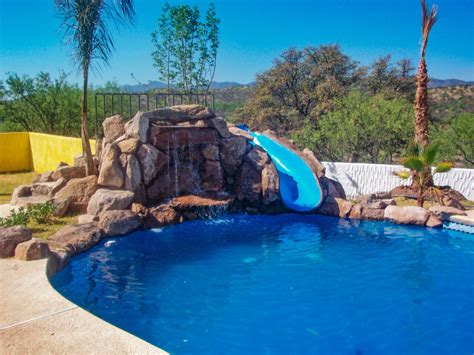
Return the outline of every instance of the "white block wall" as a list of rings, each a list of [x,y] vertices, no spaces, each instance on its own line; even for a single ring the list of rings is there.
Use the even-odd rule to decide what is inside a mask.
[[[409,182],[396,177],[391,173],[395,171],[405,170],[402,166],[396,165],[373,164],[357,163],[344,163],[322,162],[326,169],[326,176],[341,183],[345,190],[347,197],[353,197],[359,195],[391,190],[395,187],[404,184],[409,184]],[[474,169],[460,169],[456,168],[447,173],[436,174],[434,180],[436,185],[442,186],[448,185],[461,193],[470,200],[474,200]]]

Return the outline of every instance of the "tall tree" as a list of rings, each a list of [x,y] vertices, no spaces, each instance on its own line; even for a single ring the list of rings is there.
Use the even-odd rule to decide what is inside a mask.
[[[81,125],[81,133],[83,153],[86,161],[86,175],[93,175],[97,173],[94,164],[89,140],[88,123],[88,113],[87,96],[89,81],[89,71],[93,64],[94,60],[107,64],[114,45],[112,36],[108,26],[110,24],[123,24],[133,19],[134,15],[133,0],[55,0],[56,7],[63,20],[63,24],[68,42],[73,48],[74,59],[82,72],[83,85],[82,96]]]
[[[217,17],[214,4],[210,4],[204,19],[201,19],[199,8],[186,5],[171,6],[165,2],[158,23],[158,29],[152,33],[152,41],[156,49],[152,54],[154,61],[154,65],[160,73],[160,79],[166,81],[168,85],[168,90],[175,87],[187,93],[191,93],[201,89],[208,91],[215,72],[217,56],[217,52],[219,45],[219,25],[220,21]]]
[[[433,26],[436,22],[437,11],[437,7],[435,6],[429,11],[425,0],[421,0],[422,14],[422,34],[420,58],[417,75],[416,82],[415,113],[415,142],[422,147],[428,146],[429,142],[428,119],[429,119],[428,102],[428,89],[427,85],[429,80],[427,71],[427,67],[425,59],[426,49],[430,32]]]

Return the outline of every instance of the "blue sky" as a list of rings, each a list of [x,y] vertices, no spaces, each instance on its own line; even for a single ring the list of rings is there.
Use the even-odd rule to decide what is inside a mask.
[[[334,43],[338,43],[347,54],[364,65],[380,56],[391,53],[395,60],[406,57],[411,58],[416,64],[419,51],[420,25],[420,6],[418,0],[248,0],[242,1],[216,0],[217,13],[221,20],[221,42],[215,81],[253,82],[256,74],[269,68],[274,60],[285,48]],[[54,0],[0,0],[0,78],[4,78],[6,72],[34,75],[40,71],[47,71],[56,76],[61,69],[70,74],[70,81],[78,82],[80,77],[70,58],[70,49],[62,43],[62,32],[58,29],[60,22],[55,14]],[[427,58],[430,75],[439,79],[455,78],[474,81],[474,0],[435,0],[439,7],[439,20],[433,29],[429,44]],[[91,81],[98,86],[108,80],[115,80],[121,84],[136,83],[131,77],[131,72],[141,82],[158,79],[158,74],[152,65],[150,33],[154,30],[163,1],[135,0],[136,16],[134,27],[122,28],[115,36],[116,49],[108,67],[104,67],[99,73],[93,73]],[[203,10],[207,7],[208,1],[189,0],[188,4],[200,6]],[[182,3],[169,1],[173,4]]]

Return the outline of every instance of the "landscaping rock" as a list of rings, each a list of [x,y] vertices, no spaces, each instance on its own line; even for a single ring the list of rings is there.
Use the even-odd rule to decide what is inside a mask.
[[[13,189],[10,205],[15,205],[19,202],[19,198],[31,196],[32,194],[32,186],[30,185],[21,185]]]
[[[163,151],[167,151],[175,149],[188,149],[194,146],[199,145],[199,146],[208,144],[217,145],[219,142],[219,136],[216,130],[208,128],[199,128],[192,126],[185,128],[180,127],[152,126],[149,135],[149,143]]]
[[[113,236],[124,235],[129,233],[135,230],[140,226],[142,222],[140,217],[136,213],[129,210],[112,210],[101,213],[99,220],[99,227],[102,228],[107,236]]]
[[[319,180],[320,185],[323,192],[323,196],[325,199],[328,195],[335,198],[339,198],[346,199],[345,191],[340,183],[334,180],[328,178],[324,176],[322,176]]]
[[[69,180],[64,188],[63,188],[55,195],[55,199],[70,198],[70,203],[67,210],[68,213],[82,213],[86,212],[89,201],[92,196],[98,189],[97,178],[96,176],[89,176],[84,178],[76,179]]]
[[[391,205],[396,205],[395,200],[391,199],[376,200],[372,200],[368,199],[370,200],[362,200],[359,202],[364,208],[369,209],[384,209],[388,206]]]
[[[137,158],[133,155],[128,155],[127,158],[125,173],[125,189],[130,190],[128,191],[133,191],[137,190],[140,186],[142,178],[140,167],[140,164]]]
[[[142,144],[138,150],[137,155],[143,170],[143,179],[145,184],[148,185],[158,173],[168,162],[168,157],[156,148],[149,144]]]
[[[209,124],[212,128],[216,129],[219,134],[222,138],[226,138],[230,137],[230,133],[226,122],[223,118],[219,117],[217,117],[209,120]]]
[[[67,166],[62,166],[57,169],[53,172],[52,177],[53,180],[57,180],[61,178],[63,178],[67,181],[76,178],[82,178],[86,176],[85,169],[85,167]]]
[[[358,219],[356,220],[362,219],[362,207],[359,203],[353,205],[351,210],[348,216],[351,219]]]
[[[116,144],[112,143],[110,144],[106,144],[101,159],[101,163],[99,175],[98,180],[98,184],[102,186],[119,188],[123,186],[124,182],[124,177],[122,169],[121,170],[119,159],[120,153]]]
[[[148,215],[145,225],[146,228],[156,228],[172,224],[177,223],[179,219],[179,216],[175,209],[167,205],[161,205],[157,207],[150,209]]]
[[[31,192],[32,190],[32,195],[36,196],[40,195],[53,197],[56,193],[62,189],[67,183],[66,179],[61,177],[58,180],[50,182],[38,183],[33,184],[32,187]]]
[[[221,165],[218,161],[209,161],[204,164],[204,168],[202,176],[202,181],[201,185],[202,189],[208,191],[217,192],[223,189],[224,182],[223,177],[223,173]]]
[[[252,141],[253,139],[253,138],[248,131],[244,130],[234,126],[228,126],[229,131],[231,134],[232,135],[244,138],[249,141]]]
[[[367,208],[363,207],[362,206],[361,219],[370,220],[382,221],[385,217],[384,209]]]
[[[80,167],[84,169],[85,169],[86,165],[86,162],[84,157],[81,153],[80,155],[76,155],[74,158],[74,167]],[[96,169],[98,170],[99,166],[99,161],[97,157],[95,156],[93,156],[93,162]],[[97,156],[100,156],[100,149],[96,148]],[[96,141],[96,147],[100,146],[99,145]]]
[[[331,216],[336,216],[342,218],[348,217],[353,205],[351,202],[340,198],[329,197],[324,200],[322,205],[318,209],[318,213]]]
[[[219,160],[219,148],[215,145],[207,145],[202,149],[202,153],[203,155],[206,160],[217,161]]]
[[[109,210],[118,210],[127,209],[131,204],[134,196],[133,192],[121,190],[99,189],[94,194],[91,198],[87,208],[87,213],[93,215],[99,215],[101,212]]]
[[[53,181],[52,174],[53,176],[53,171],[47,171],[43,173],[42,173],[38,176],[37,177],[33,182],[36,183],[49,182]]]
[[[261,173],[254,168],[253,164],[245,161],[242,165],[237,177],[237,197],[240,201],[244,201],[251,204],[257,204],[260,200],[262,192]]]
[[[140,216],[142,217],[146,217],[148,213],[148,208],[147,208],[143,205],[140,203],[132,203],[131,207],[130,208],[131,211],[136,213]]]
[[[32,237],[32,231],[27,228],[19,226],[15,226],[11,227],[6,227],[4,228],[0,227],[0,258],[5,258],[14,256],[17,245],[24,242],[29,241]]]
[[[441,228],[443,225],[443,223],[441,219],[440,219],[436,216],[432,214],[431,214],[428,219],[426,223],[426,226],[432,228]]]
[[[268,155],[262,148],[256,146],[252,148],[252,149],[247,155],[245,158],[245,161],[250,162],[257,171],[262,171],[264,167],[269,160],[269,156]]]
[[[59,218],[63,217],[66,213],[70,204],[72,198],[68,197],[64,197],[62,198],[54,198],[52,201],[54,208],[53,216]]]
[[[118,143],[118,146],[121,152],[125,154],[135,154],[139,146],[140,142],[141,141],[135,138],[131,138],[122,141]]]
[[[316,175],[319,178],[325,176],[326,167],[317,159],[314,153],[314,152],[307,148],[305,148],[302,152],[302,156],[305,161]]]
[[[429,208],[430,212],[441,220],[444,221],[449,220],[449,218],[453,215],[466,215],[466,212],[462,210],[453,207],[447,206],[442,206],[436,205],[438,206],[433,206]]]
[[[262,202],[267,205],[275,201],[279,200],[279,176],[277,171],[273,163],[269,163],[263,168],[261,176],[262,186]]]
[[[459,199],[453,197],[445,196],[442,199],[443,205],[446,206],[455,208],[459,210],[465,210],[465,208],[461,203]]]
[[[34,238],[30,240],[19,244],[18,244],[15,250],[15,258],[20,260],[27,261],[42,259],[49,257],[50,251],[47,241],[40,239]]]
[[[143,143],[147,143],[147,136],[148,132],[149,122],[148,116],[144,115],[140,110],[133,118],[125,124],[125,131],[128,137],[139,139]]]
[[[86,223],[84,224],[76,224],[64,227],[49,238],[49,240],[60,245],[67,250],[68,254],[73,255],[89,249],[99,243],[103,236],[103,231],[97,227],[96,223]]]
[[[220,148],[220,153],[221,163],[226,173],[230,175],[234,175],[237,171],[242,162],[247,146],[247,142],[245,138],[239,137],[232,137],[225,139],[223,139]]]
[[[166,108],[162,108],[144,113],[145,117],[149,119],[151,123],[152,122],[163,120],[169,122],[173,124],[177,124],[185,122],[195,121],[202,120],[207,120],[215,117],[214,112],[208,108],[200,105],[193,104],[191,105],[178,105]]]
[[[385,210],[384,214],[384,218],[395,223],[402,224],[410,224],[423,226],[427,221],[430,215],[429,211],[421,207],[411,206],[388,206]]]
[[[104,136],[104,138],[110,140],[108,141],[112,141],[123,135],[125,132],[124,123],[123,119],[120,115],[116,115],[116,116],[109,117],[104,120],[102,124],[103,128]]]
[[[99,220],[99,216],[87,214],[83,214],[78,216],[78,222],[79,224],[86,223],[91,223]]]

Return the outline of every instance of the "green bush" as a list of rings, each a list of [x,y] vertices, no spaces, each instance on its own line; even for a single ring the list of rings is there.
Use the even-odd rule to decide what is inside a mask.
[[[32,220],[37,223],[47,223],[50,221],[55,208],[51,202],[36,204],[27,208],[21,207],[17,210],[12,211],[7,218],[0,218],[0,227],[9,227],[17,225],[26,226]]]

